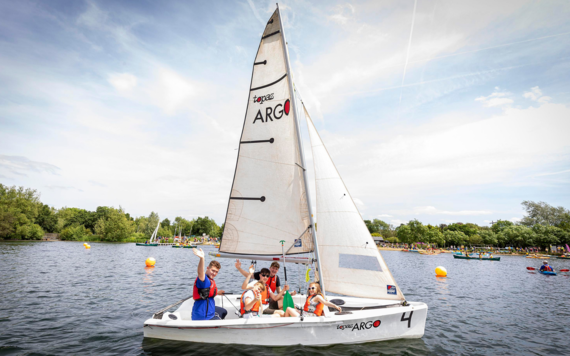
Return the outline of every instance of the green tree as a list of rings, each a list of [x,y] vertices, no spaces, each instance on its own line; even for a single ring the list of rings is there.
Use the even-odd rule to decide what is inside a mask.
[[[522,204],[527,214],[521,221],[521,224],[531,227],[537,224],[548,226],[557,226],[567,220],[567,215],[570,211],[561,206],[557,207],[552,206],[544,202],[523,201]]]
[[[458,231],[462,232],[466,235],[469,236],[473,236],[477,234],[478,234],[479,230],[477,225],[470,223],[465,224],[461,223],[454,223],[449,225],[444,229],[451,231]]]
[[[161,227],[164,228],[170,228],[170,220],[167,218],[165,218],[161,223]]]
[[[448,231],[444,231],[443,235],[445,242],[447,245],[451,245],[458,246],[467,245],[469,241],[467,235],[460,231],[446,230]]]
[[[479,236],[481,236],[483,243],[483,244],[488,245],[496,246],[498,244],[498,240],[496,235],[492,230],[488,229],[486,230],[481,230],[479,234]]]
[[[38,216],[36,219],[36,223],[46,232],[50,233],[54,233],[56,229],[58,220],[57,218],[55,209],[50,207],[46,204],[42,204],[41,208],[39,209]]]
[[[499,220],[493,224],[491,228],[491,229],[495,234],[499,234],[503,229],[510,226],[514,226],[514,223],[510,222],[512,221],[503,220]]]
[[[503,228],[499,234],[499,240],[508,245],[518,247],[524,247],[533,246],[535,242],[536,235],[534,231],[530,228],[525,226],[519,225],[514,225]]]
[[[110,208],[106,217],[107,218],[100,218],[97,222],[95,226],[96,233],[100,236],[103,241],[122,241],[129,237],[134,231],[134,223],[127,218],[122,208],[116,209]]]

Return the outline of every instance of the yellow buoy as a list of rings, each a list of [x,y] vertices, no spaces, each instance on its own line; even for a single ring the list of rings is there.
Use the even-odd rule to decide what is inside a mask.
[[[85,245],[86,250],[87,249],[90,249],[92,247],[89,245]]]
[[[446,277],[447,275],[447,271],[445,267],[439,266],[435,268],[436,277]]]
[[[154,266],[156,262],[156,260],[154,258],[150,257],[146,259],[145,263],[147,267],[154,267]]]

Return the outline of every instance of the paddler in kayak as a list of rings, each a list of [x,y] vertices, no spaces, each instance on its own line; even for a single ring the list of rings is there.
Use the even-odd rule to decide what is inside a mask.
[[[543,261],[543,265],[540,267],[540,271],[546,271],[555,272],[553,268],[549,265],[547,261]]]

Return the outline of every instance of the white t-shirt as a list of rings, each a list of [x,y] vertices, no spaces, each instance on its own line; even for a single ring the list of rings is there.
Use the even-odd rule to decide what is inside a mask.
[[[247,290],[243,296],[243,300],[245,306],[246,303],[246,300],[247,298],[256,299],[255,296],[255,292],[254,294],[253,290]],[[261,314],[263,313],[263,304],[261,304],[258,313]],[[258,282],[256,281],[249,284],[248,287],[251,285],[252,286],[256,283]]]

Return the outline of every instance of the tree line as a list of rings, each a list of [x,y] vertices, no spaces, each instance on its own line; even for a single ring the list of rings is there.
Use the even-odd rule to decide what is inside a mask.
[[[478,226],[477,224],[460,222],[447,225],[443,224],[436,226],[429,224],[425,225],[416,219],[412,220],[405,224],[395,227],[379,219],[365,220],[366,225],[373,236],[382,236],[384,240],[393,243],[428,243],[437,245],[441,247],[469,245],[474,246],[486,245],[500,247],[538,247],[545,248],[551,245],[561,245],[570,244],[570,211],[562,207],[555,207],[543,202],[523,201],[522,203],[527,215],[519,222],[514,223],[507,220],[499,220],[490,226]]]
[[[28,188],[4,185],[0,183],[0,240],[39,240],[47,233],[59,233],[62,240],[93,241],[97,240],[114,242],[130,240],[140,241],[150,238],[160,220],[158,236],[171,237],[175,234],[187,236],[204,234],[214,237],[220,237],[223,229],[216,224],[214,220],[207,217],[199,217],[190,221],[181,217],[177,217],[171,222],[167,217],[161,221],[158,213],[152,211],[149,215],[135,218],[121,208],[101,206],[94,211],[89,211],[84,209],[64,207],[60,209],[56,209],[40,202],[40,195],[36,190]]]

